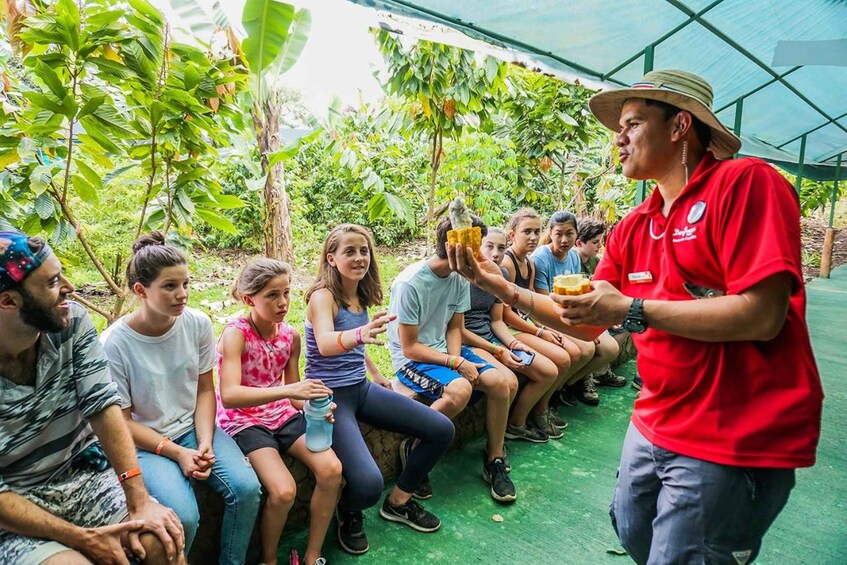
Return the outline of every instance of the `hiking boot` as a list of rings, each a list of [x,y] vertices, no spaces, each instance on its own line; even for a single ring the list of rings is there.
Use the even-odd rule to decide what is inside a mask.
[[[625,386],[626,382],[627,382],[625,377],[614,374],[610,367],[603,372],[595,374],[593,378],[597,386],[615,387],[616,388]]]
[[[577,385],[573,385],[568,387],[564,387],[556,394],[553,396],[557,396],[560,404],[565,406],[572,407],[578,406],[579,402],[573,388]]]
[[[631,383],[632,388],[633,388],[639,391],[642,389],[643,383],[643,382],[640,376],[636,374],[633,378],[632,382]]]
[[[415,498],[421,500],[426,500],[432,497],[433,493],[431,483],[428,474],[427,474],[416,487],[412,495]],[[414,438],[406,438],[400,442],[399,450],[401,465],[401,474],[405,467],[414,442]]]
[[[577,399],[580,402],[589,406],[598,406],[600,401],[599,395],[597,393],[595,384],[592,377],[589,376],[582,379],[573,385],[575,395]]]
[[[547,410],[548,417],[552,425],[561,430],[563,430],[567,428],[569,424],[562,418],[557,414],[556,410],[549,406]]]
[[[400,506],[394,506],[390,504],[388,495],[387,495],[380,509],[379,514],[383,519],[404,524],[417,531],[426,533],[435,532],[440,528],[441,524],[440,520],[433,514],[427,511],[418,503],[412,499]]]
[[[520,427],[511,425],[507,425],[505,436],[508,439],[514,439],[528,441],[534,443],[545,443],[549,440],[548,435],[539,429],[525,425]]]
[[[515,487],[507,472],[505,463],[503,457],[495,457],[492,461],[484,465],[482,475],[485,481],[492,486],[490,490],[492,498],[500,502],[513,502],[516,498],[516,492]]]
[[[549,439],[561,439],[564,435],[561,429],[557,428],[551,421],[547,412],[531,416],[527,419],[528,423],[528,427],[533,427],[539,430],[549,437]]]
[[[340,505],[336,507],[337,537],[339,543],[342,549],[350,554],[357,555],[363,554],[367,552],[369,548],[369,544],[363,527],[364,516],[362,512],[348,512],[342,509]]]

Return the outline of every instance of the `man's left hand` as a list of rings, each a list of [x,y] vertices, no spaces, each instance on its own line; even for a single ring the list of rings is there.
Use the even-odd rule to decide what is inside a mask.
[[[144,525],[141,529],[128,533],[128,544],[133,553],[142,559],[147,555],[139,538],[141,533],[152,533],[158,537],[164,548],[169,561],[172,561],[184,551],[185,543],[184,531],[181,522],[173,510],[163,506],[152,499],[148,499],[144,505],[129,512],[129,520],[143,520]]]
[[[605,281],[592,281],[593,291],[582,295],[574,296],[550,294],[549,296],[557,303],[556,312],[566,325],[612,326],[621,323],[626,316],[632,301],[630,297],[624,296],[611,284]]]

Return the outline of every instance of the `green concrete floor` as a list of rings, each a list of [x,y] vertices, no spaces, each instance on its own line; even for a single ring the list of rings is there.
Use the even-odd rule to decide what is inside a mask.
[[[602,399],[600,407],[563,408],[560,412],[571,424],[562,440],[539,445],[516,442],[508,443],[519,500],[509,507],[493,502],[481,477],[482,438],[448,454],[431,475],[435,496],[424,504],[442,519],[442,529],[434,534],[421,534],[379,518],[377,507],[366,511],[366,528],[372,549],[363,556],[353,557],[339,550],[331,528],[324,551],[329,564],[414,564],[425,563],[560,564],[631,563],[623,554],[608,519],[608,506],[615,482],[615,471],[635,392],[631,387],[601,390]],[[847,317],[847,266],[834,271],[831,279],[816,279],[809,284],[809,324],[826,395],[822,433],[816,467],[798,471],[797,486],[787,506],[766,537],[757,564],[847,564],[847,452],[836,444],[847,426],[847,333],[841,330]],[[280,563],[286,563],[289,547],[305,548],[305,531],[287,533],[281,542]],[[622,373],[632,375],[634,363],[622,368]]]

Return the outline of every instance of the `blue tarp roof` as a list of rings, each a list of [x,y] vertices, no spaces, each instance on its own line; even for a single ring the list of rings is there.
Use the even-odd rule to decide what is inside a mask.
[[[741,153],[764,157],[776,150],[782,163],[798,163],[805,135],[804,163],[815,170],[817,178],[833,178],[837,156],[847,152],[847,16],[847,0],[446,0],[349,0],[356,3],[404,16],[431,20],[460,30],[472,37],[522,52],[549,69],[586,80],[586,84],[603,88],[627,86],[639,79],[652,62],[652,68],[681,68],[704,76],[714,87],[717,116],[731,129],[739,127],[744,141]]]

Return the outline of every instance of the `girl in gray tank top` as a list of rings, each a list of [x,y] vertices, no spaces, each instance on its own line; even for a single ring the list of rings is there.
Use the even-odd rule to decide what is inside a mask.
[[[402,521],[417,531],[430,532],[440,528],[439,519],[422,508],[412,497],[452,441],[455,429],[449,418],[425,405],[392,390],[391,382],[382,375],[365,350],[365,344],[383,345],[377,338],[394,317],[381,310],[369,322],[367,309],[383,301],[382,287],[370,232],[357,224],[342,224],[332,230],[325,241],[317,278],[306,293],[306,377],[319,379],[331,387],[336,408],[332,447],[342,464],[346,484],[337,507],[337,538],[342,548],[353,555],[367,552],[369,545],[364,529],[362,511],[378,503],[383,487],[382,474],[363,439],[358,421],[409,436],[401,445],[403,468],[393,489],[386,497],[380,512],[380,517],[397,522],[396,516],[414,516]]]

